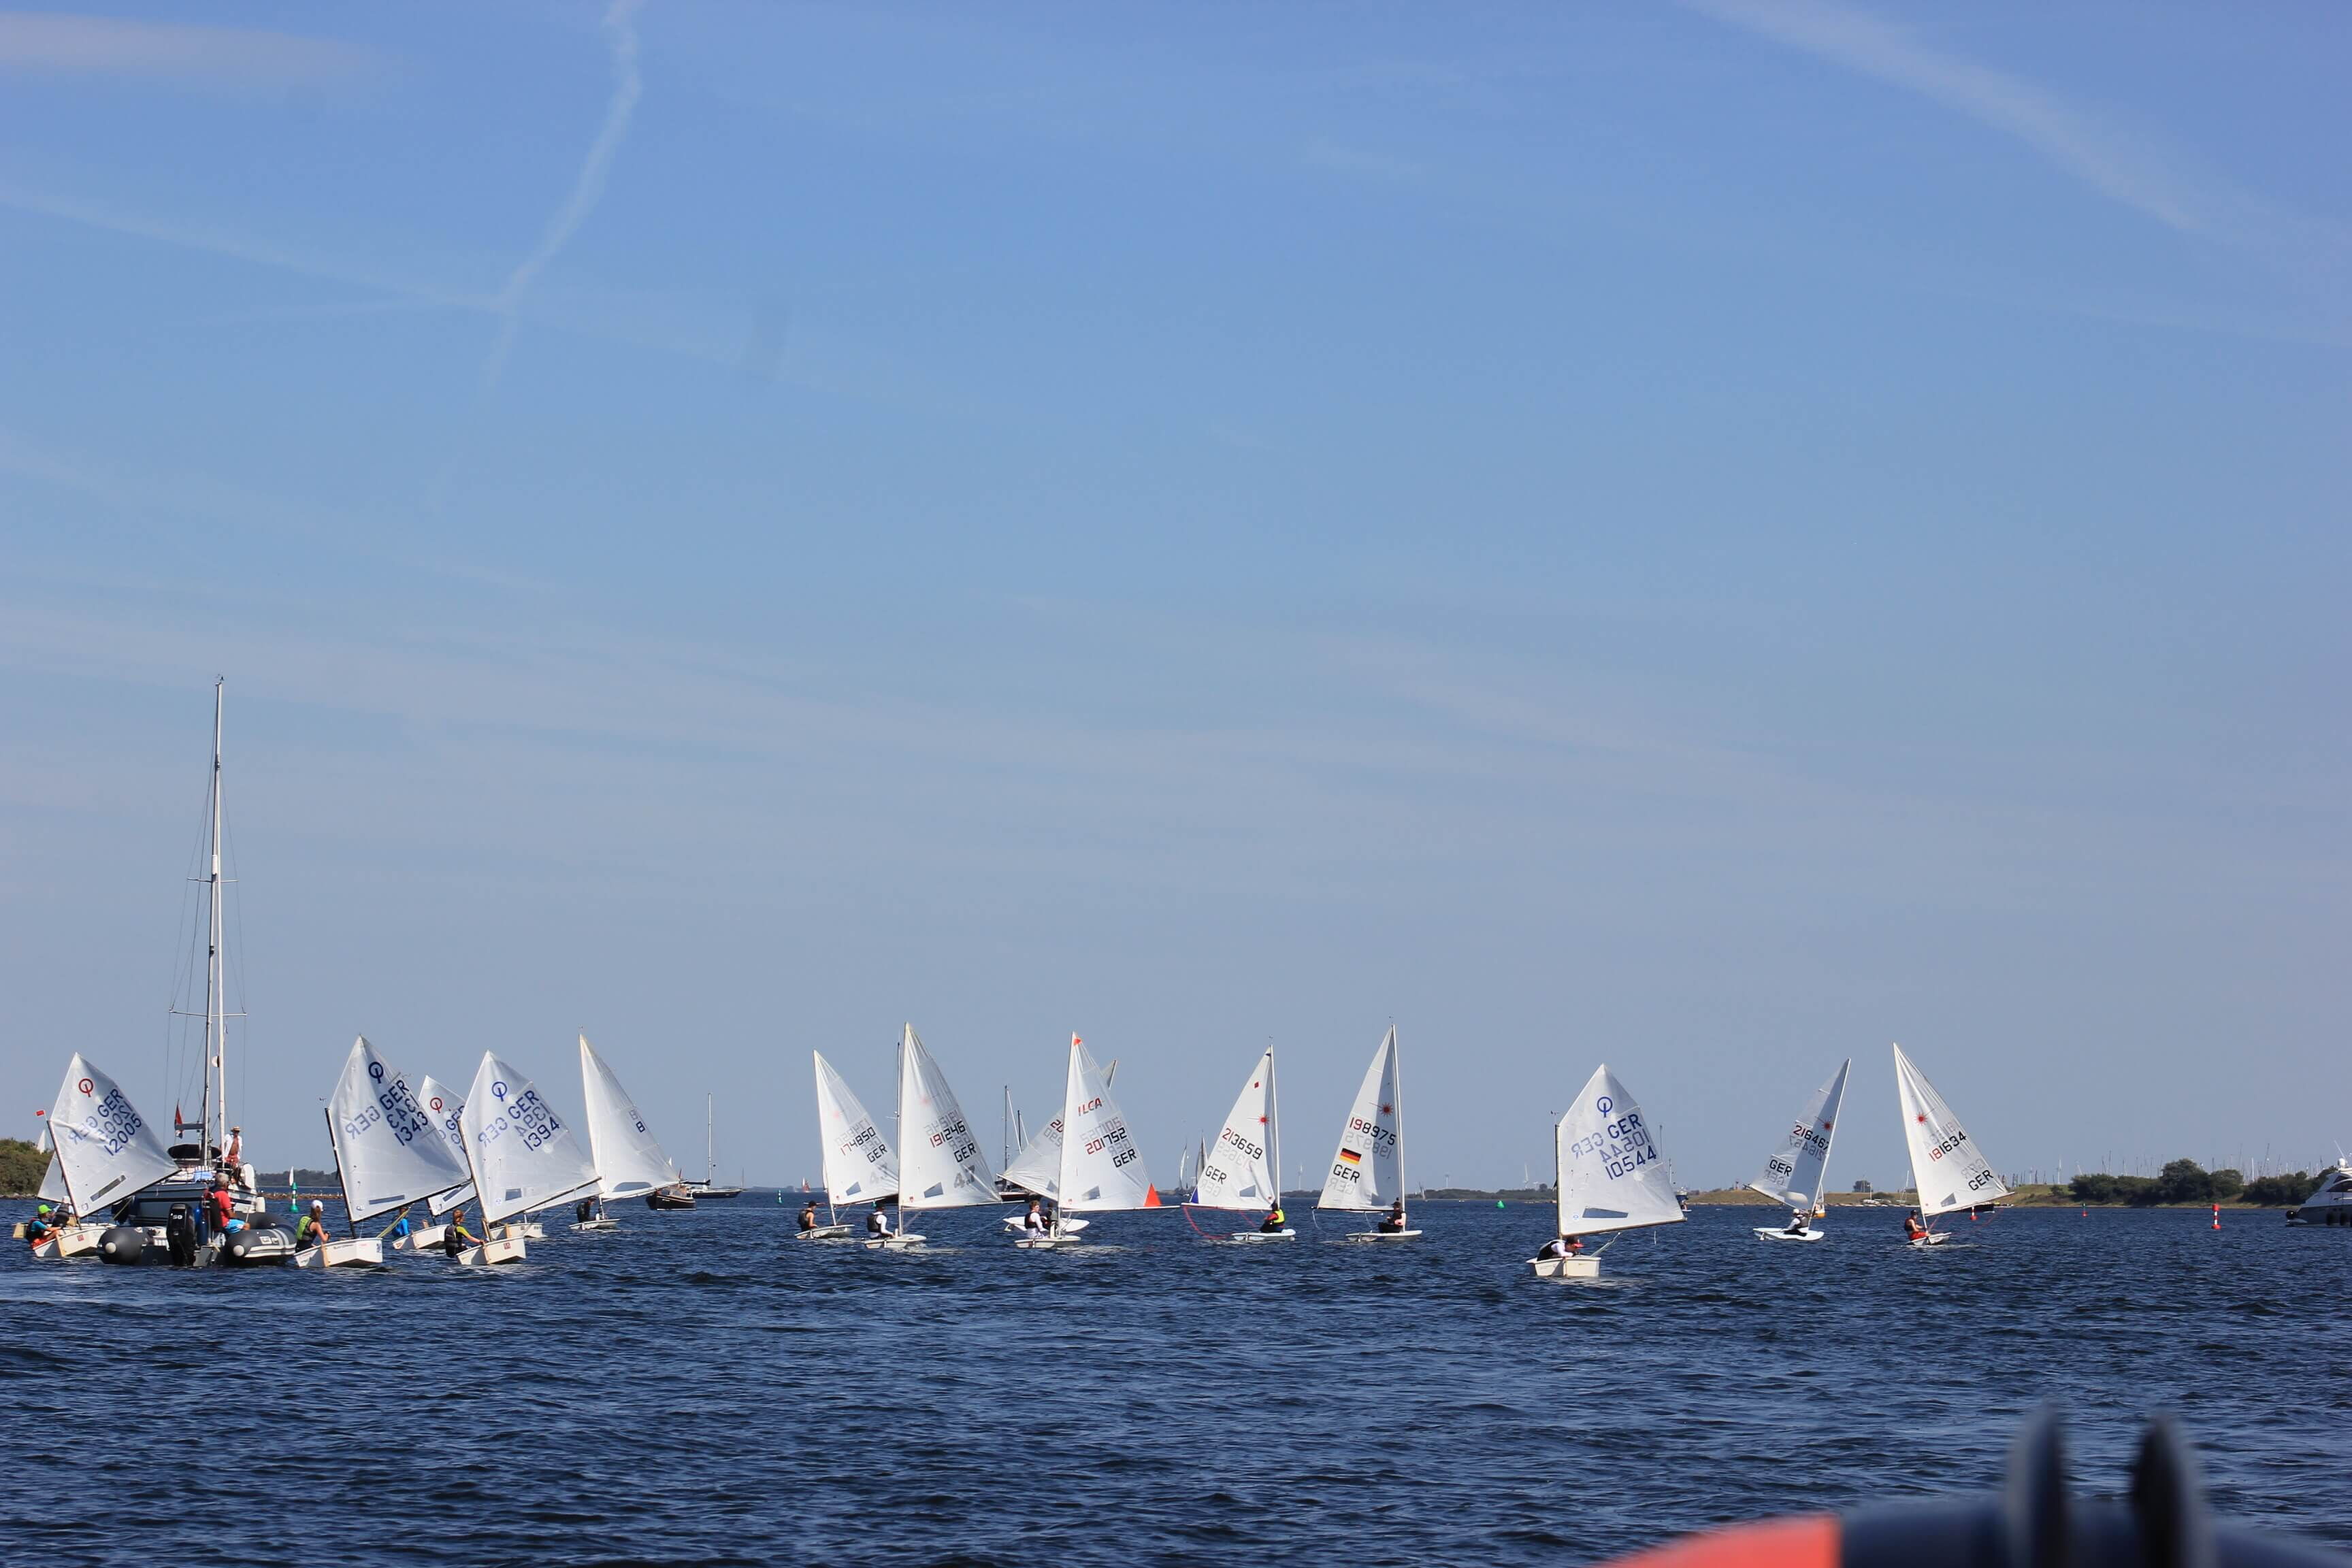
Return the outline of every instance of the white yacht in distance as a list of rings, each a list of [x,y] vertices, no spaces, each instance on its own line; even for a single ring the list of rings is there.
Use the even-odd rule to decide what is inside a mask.
[[[2297,1206],[2287,1211],[2286,1223],[2292,1226],[2352,1226],[2352,1160],[2340,1156],[2336,1167],[2324,1174],[2317,1188]]]

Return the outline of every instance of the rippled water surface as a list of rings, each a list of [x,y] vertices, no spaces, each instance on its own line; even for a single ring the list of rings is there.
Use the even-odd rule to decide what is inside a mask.
[[[2284,1229],[2278,1215],[2158,1212],[2014,1212],[1932,1253],[1902,1248],[1893,1211],[1838,1212],[1829,1243],[1798,1247],[1752,1238],[1767,1210],[1701,1209],[1688,1225],[1620,1241],[1596,1283],[1537,1282],[1521,1261],[1544,1237],[1544,1210],[1430,1203],[1415,1212],[1428,1237],[1397,1247],[1322,1244],[1211,1247],[1172,1210],[1098,1221],[1100,1248],[1023,1254],[999,1241],[992,1211],[927,1218],[927,1256],[795,1243],[773,1198],[752,1194],[684,1215],[623,1210],[621,1232],[577,1237],[555,1215],[526,1266],[487,1272],[412,1257],[382,1272],[194,1271],[33,1262],[14,1247],[0,1268],[0,1427],[15,1468],[5,1511],[13,1551],[58,1563],[725,1562],[1507,1563],[1589,1562],[1710,1521],[1992,1484],[2020,1415],[2050,1396],[2068,1404],[2079,1484],[2113,1491],[2142,1412],[2165,1405],[2186,1418],[2222,1510],[2352,1545],[2352,1499],[2339,1445],[2352,1379],[2338,1327],[2350,1235]]]

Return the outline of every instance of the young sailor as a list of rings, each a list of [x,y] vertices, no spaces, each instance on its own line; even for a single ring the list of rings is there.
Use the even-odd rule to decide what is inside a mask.
[[[1380,1232],[1391,1234],[1400,1233],[1408,1228],[1406,1214],[1403,1201],[1401,1195],[1392,1205],[1388,1215],[1377,1227]]]
[[[812,1231],[817,1228],[817,1219],[816,1207],[812,1198],[806,1202],[798,1217],[798,1229],[803,1233]]]
[[[1801,1236],[1809,1231],[1811,1215],[1803,1211],[1793,1212],[1784,1233],[1792,1236]]]
[[[48,1238],[55,1227],[52,1223],[53,1209],[51,1205],[43,1203],[38,1205],[35,1215],[25,1227],[25,1236],[30,1247],[37,1247]]]
[[[476,1239],[465,1229],[464,1210],[460,1208],[454,1211],[445,1227],[443,1238],[443,1247],[446,1256],[454,1259],[459,1257],[466,1248],[477,1245]]]
[[[313,1199],[308,1213],[303,1215],[297,1226],[297,1248],[322,1247],[330,1238],[324,1221],[322,1201]]]
[[[1538,1255],[1540,1259],[1564,1259],[1580,1255],[1584,1247],[1580,1236],[1564,1235],[1547,1243]]]
[[[1905,1226],[1907,1240],[1916,1241],[1929,1234],[1927,1227],[1923,1224],[1917,1211],[1914,1210],[1906,1215]]]
[[[1044,1234],[1051,1230],[1051,1221],[1044,1213],[1041,1200],[1034,1196],[1031,1196],[1021,1226],[1026,1234]]]
[[[1278,1197],[1275,1201],[1265,1218],[1258,1228],[1262,1233],[1277,1234],[1286,1228],[1286,1215]]]
[[[869,1214],[866,1220],[866,1230],[869,1237],[877,1238],[886,1237],[891,1234],[890,1219],[883,1207],[878,1205]]]
[[[394,1240],[406,1238],[413,1233],[408,1217],[411,1205],[404,1205],[396,1214],[394,1223],[384,1234]]]

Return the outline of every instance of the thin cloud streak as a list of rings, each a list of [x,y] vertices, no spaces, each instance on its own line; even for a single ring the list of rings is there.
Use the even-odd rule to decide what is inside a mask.
[[[481,391],[485,395],[497,385],[511,350],[520,302],[538,278],[571,241],[602,200],[611,163],[626,136],[642,89],[635,15],[642,0],[612,0],[602,23],[611,46],[616,81],[602,125],[574,181],[571,193],[534,250],[516,266],[494,301],[499,320],[499,332],[482,373]]]
[[[1685,0],[1685,4],[1715,18],[1919,94],[2017,140],[2111,199],[2182,233],[2209,233],[2220,218],[2210,198],[2151,153],[2030,82],[1932,47],[1876,16],[1822,0]]]
[[[282,87],[338,81],[361,72],[372,58],[365,51],[337,42],[258,29],[152,23],[121,18],[0,11],[0,70],[173,82],[216,87]]]

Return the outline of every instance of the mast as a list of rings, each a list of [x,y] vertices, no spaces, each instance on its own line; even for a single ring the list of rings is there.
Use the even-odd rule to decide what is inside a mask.
[[[222,753],[225,678],[216,677],[215,730],[210,790],[207,988],[205,1026],[206,1099],[211,1100],[214,1074],[217,1071],[218,1095],[212,1108],[218,1120],[207,1114],[200,1137],[210,1141],[210,1149],[201,1152],[200,1164],[209,1167],[216,1151],[226,1151],[228,1124],[222,873],[223,770]]]
[[[715,1185],[715,1095],[707,1092],[706,1187]]]
[[[357,1234],[355,1224],[352,1218],[353,1206],[341,1157],[336,1119],[331,1108],[322,1108],[330,1133],[331,1152],[335,1163],[338,1185],[342,1194],[346,1211],[347,1236],[355,1238]]]
[[[1071,1154],[1076,1137],[1076,1116],[1075,1091],[1083,1091],[1083,1082],[1078,1068],[1079,1052],[1082,1048],[1079,1037],[1074,1033],[1071,1039],[1069,1062],[1066,1077],[1065,1108],[1063,1119],[1063,1134],[1059,1154],[1056,1186],[1057,1194],[1052,1235],[1057,1239],[1064,1235],[1067,1205],[1072,1191]]]
[[[1394,1114],[1396,1137],[1396,1165],[1398,1181],[1397,1202],[1403,1203],[1409,1191],[1402,1161],[1403,1130],[1401,1055],[1396,1043],[1396,1031],[1391,1022],[1387,1045],[1389,1056],[1390,1075],[1394,1082]]]
[[[1280,1167],[1278,1136],[1278,1106],[1276,1099],[1274,1048],[1270,1043],[1266,1056],[1267,1148],[1273,1178],[1272,1207],[1276,1212],[1282,1209],[1283,1181]]]

